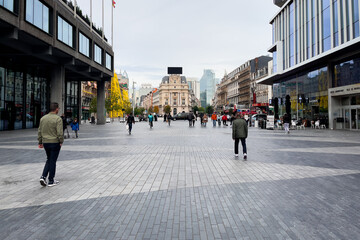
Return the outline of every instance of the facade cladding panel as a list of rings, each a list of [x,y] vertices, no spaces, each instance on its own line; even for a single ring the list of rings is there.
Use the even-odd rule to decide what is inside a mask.
[[[360,120],[356,120],[360,113],[360,51],[359,0],[293,0],[282,6],[275,18],[271,20],[274,47],[270,50],[273,54],[273,64],[274,68],[270,76],[260,81],[259,83],[273,84],[274,101],[279,107],[278,115],[281,116],[287,112],[291,115],[292,119],[299,120],[306,119],[310,121],[320,120],[323,125],[335,129],[360,129]]]

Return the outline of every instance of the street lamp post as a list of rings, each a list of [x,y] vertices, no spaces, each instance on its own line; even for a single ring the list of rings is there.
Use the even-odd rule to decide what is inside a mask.
[[[135,104],[135,91],[134,93],[135,89],[135,83],[137,83],[133,81],[133,97],[132,95],[133,102],[132,100],[133,106],[133,116],[135,116],[134,112]]]

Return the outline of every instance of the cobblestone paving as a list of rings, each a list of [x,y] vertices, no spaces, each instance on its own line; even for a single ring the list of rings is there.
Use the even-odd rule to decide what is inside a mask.
[[[198,121],[195,127],[189,128],[187,122],[178,121],[169,126],[162,122],[155,122],[154,129],[149,129],[148,123],[135,123],[132,136],[127,135],[124,124],[116,122],[102,126],[82,125],[79,139],[66,139],[58,160],[56,177],[62,184],[52,188],[39,186],[39,180],[45,161],[45,151],[37,148],[36,129],[7,132],[0,132],[0,239],[182,239],[360,239],[360,132],[348,132],[310,129],[293,131],[288,136],[282,132],[250,128],[248,142],[248,162],[234,157],[230,127],[200,127]]]

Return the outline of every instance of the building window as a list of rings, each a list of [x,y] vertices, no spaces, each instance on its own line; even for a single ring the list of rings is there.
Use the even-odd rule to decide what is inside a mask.
[[[185,99],[182,99],[182,105],[185,105]]]
[[[58,16],[58,24],[57,28],[58,40],[62,42],[71,47],[73,47],[73,26],[71,25],[65,20],[62,17]]]
[[[90,42],[89,38],[88,38],[80,32],[79,33],[79,52],[88,57],[90,57]]]
[[[358,0],[352,0],[353,18],[353,34],[354,38],[359,37],[359,5]]]
[[[317,55],[316,48],[316,41],[315,43],[316,37],[316,23],[315,18],[317,14],[316,11],[317,4],[317,0],[312,0],[312,17],[311,21],[312,27],[312,57],[316,56]]]
[[[112,70],[112,59],[111,54],[110,56],[107,52],[106,54],[106,67],[108,70]]]
[[[101,66],[102,64],[102,49],[96,44],[94,44],[94,61],[100,64]]]
[[[350,14],[349,12],[350,8],[349,10],[350,6],[348,5],[352,4],[349,2],[352,0],[345,0],[346,10],[345,8],[346,12],[346,38],[347,40],[345,41],[349,41],[350,39],[350,25],[349,14]]]
[[[277,71],[277,53],[275,50],[273,53],[273,69],[272,73],[276,73]]]
[[[173,105],[176,106],[176,101],[177,101],[175,97],[173,100]]]
[[[322,41],[323,53],[331,48],[330,27],[330,0],[322,0]]]
[[[0,6],[2,6],[11,11],[14,12],[14,0],[0,0]]]
[[[294,3],[291,3],[290,5],[290,9],[289,26],[289,47],[290,67],[294,66],[295,62],[295,55],[294,50],[295,52],[294,45],[294,29],[295,25],[294,21],[295,19],[294,12]]]
[[[334,46],[335,47],[339,45],[339,37],[338,20],[339,22],[338,15],[338,8],[337,3],[338,5],[338,0],[333,0],[333,22],[334,30],[333,28],[334,34],[333,38]]]
[[[306,43],[306,48],[307,58],[308,60],[311,56],[310,48],[311,44],[311,34],[310,30],[311,18],[310,19],[311,14],[310,9],[311,4],[311,0],[307,0],[306,15],[306,32],[307,36]]]
[[[43,3],[38,0],[27,0],[26,3],[26,21],[27,21],[46,32],[49,33],[49,8],[43,4]]]

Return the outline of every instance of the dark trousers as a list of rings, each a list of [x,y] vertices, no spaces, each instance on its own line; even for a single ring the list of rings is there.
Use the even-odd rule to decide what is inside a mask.
[[[129,133],[131,133],[132,127],[132,123],[128,123],[129,129]]]
[[[47,158],[47,160],[43,170],[42,177],[46,178],[48,175],[48,179],[50,183],[54,181],[55,174],[56,168],[56,162],[61,148],[59,143],[44,143],[43,145],[46,152]]]
[[[241,140],[242,145],[243,149],[243,153],[247,153],[246,144],[246,139],[244,138],[235,138],[235,154],[238,154],[239,152],[239,141]]]

